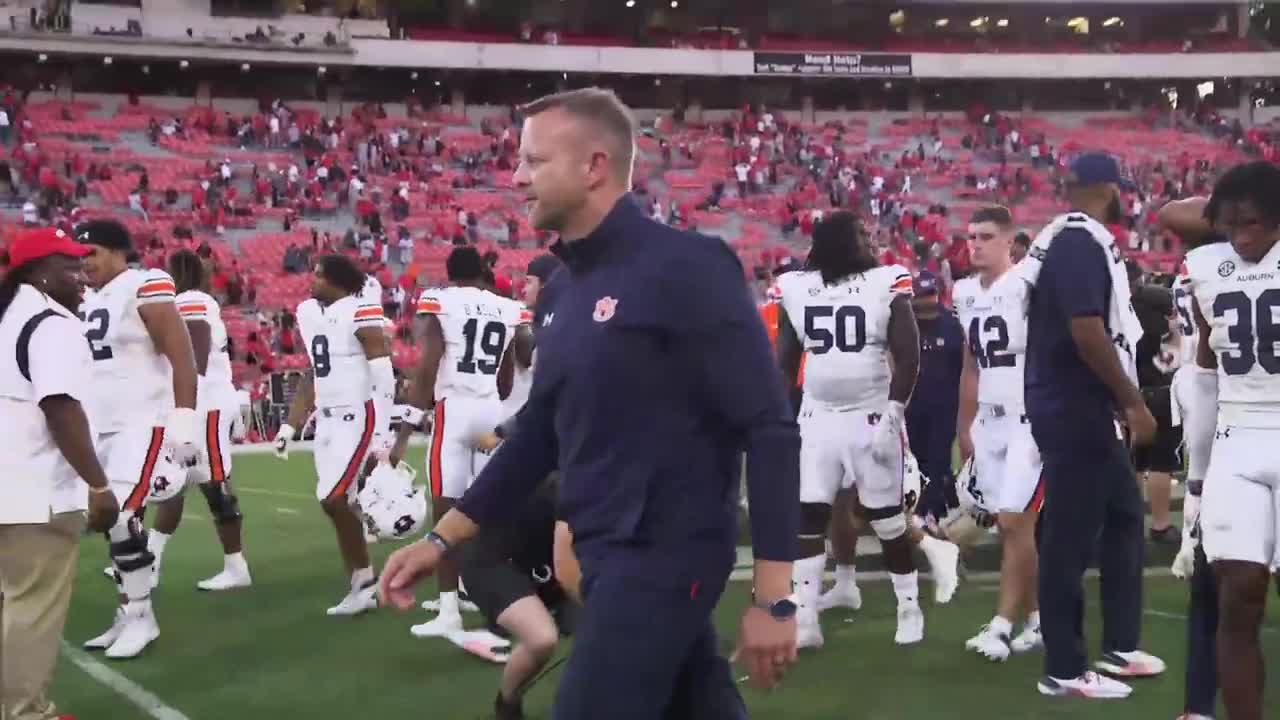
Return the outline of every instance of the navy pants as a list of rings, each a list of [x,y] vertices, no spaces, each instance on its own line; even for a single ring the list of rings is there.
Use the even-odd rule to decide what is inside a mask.
[[[1216,640],[1219,610],[1216,580],[1202,548],[1197,547],[1195,554],[1195,568],[1192,576],[1187,628],[1187,663],[1185,681],[1185,712],[1209,716],[1215,715],[1217,685]]]
[[[1083,576],[1095,551],[1099,555],[1103,625],[1102,652],[1137,650],[1141,628],[1144,537],[1144,506],[1127,450],[1117,439],[1109,445],[1088,448],[1064,446],[1035,432],[1041,447],[1046,483],[1045,503],[1041,515],[1042,532],[1039,554],[1039,586],[1041,619],[1046,652],[1046,674],[1057,679],[1073,679],[1087,670],[1084,618]]]
[[[949,506],[958,504],[958,500],[951,502],[955,495],[952,462],[954,445],[956,437],[956,409],[952,407],[929,405],[918,406],[914,405],[908,410],[905,420],[910,450],[916,458],[922,473],[930,480],[917,506],[917,514],[939,518],[945,517]]]
[[[676,587],[619,571],[606,571],[585,583],[585,604],[578,617],[574,645],[561,680],[552,715],[554,720],[744,720],[748,717],[727,660],[720,654],[711,615],[728,579],[721,573],[717,579]]]

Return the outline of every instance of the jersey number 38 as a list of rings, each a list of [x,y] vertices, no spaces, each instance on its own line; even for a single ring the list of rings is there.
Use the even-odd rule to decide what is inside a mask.
[[[1244,292],[1234,291],[1221,294],[1214,299],[1213,310],[1215,318],[1222,318],[1228,313],[1233,313],[1234,320],[1227,328],[1227,339],[1239,349],[1221,352],[1219,361],[1225,375],[1246,375],[1257,364],[1268,374],[1280,374],[1280,358],[1277,354],[1277,345],[1280,341],[1280,322],[1275,318],[1274,311],[1280,307],[1280,288],[1264,290],[1254,302]]]

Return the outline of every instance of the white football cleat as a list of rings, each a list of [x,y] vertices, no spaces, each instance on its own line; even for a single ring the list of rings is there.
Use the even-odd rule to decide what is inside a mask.
[[[214,592],[251,587],[252,579],[247,569],[238,569],[227,568],[211,578],[197,582],[197,588],[202,591]]]
[[[459,608],[461,612],[472,613],[478,613],[479,609],[474,603],[460,596],[458,602]],[[440,611],[440,604],[437,598],[432,600],[426,600],[421,603],[421,609],[438,614]]]
[[[798,650],[807,648],[818,649],[824,646],[824,639],[822,629],[819,623],[817,611],[809,609],[802,609],[797,612],[797,638],[796,642]]]
[[[924,636],[924,615],[918,604],[899,605],[897,616],[897,628],[895,636],[895,643],[899,645],[905,645],[918,643],[922,641]]]
[[[486,630],[477,631],[460,631],[447,635],[446,639],[463,650],[484,660],[497,664],[505,664],[510,656],[511,642]]]
[[[965,645],[966,649],[976,652],[995,662],[1003,662],[1008,659],[1010,652],[1009,639],[1007,635],[997,632],[989,625],[984,625],[978,634],[966,641]]]
[[[959,583],[958,563],[960,553],[959,546],[949,541],[941,541],[936,545],[930,545],[933,549],[926,553],[930,565],[935,591],[935,603],[942,605],[948,604],[953,598]]]
[[[1038,624],[1034,626],[1024,626],[1023,630],[1010,642],[1010,648],[1013,653],[1020,654],[1032,651],[1037,649],[1043,647],[1043,637],[1041,628]]]
[[[116,581],[116,575],[114,567],[109,565],[103,569],[103,573],[106,577],[114,582]]]
[[[106,649],[105,656],[111,659],[127,659],[137,657],[152,642],[160,636],[160,630],[153,611],[148,602],[133,610],[126,610],[124,625],[118,637],[112,645]]]
[[[859,587],[855,584],[837,584],[819,597],[816,608],[820,612],[835,608],[845,608],[856,611],[862,608],[862,599]]]
[[[123,608],[117,607],[111,627],[103,634],[87,641],[82,644],[85,649],[98,650],[109,648],[116,640],[120,635],[125,623],[125,617]]]
[[[463,632],[463,625],[460,613],[459,614],[441,615],[428,622],[412,626],[410,630],[412,635],[419,638],[444,637]]]
[[[356,616],[378,607],[377,586],[376,582],[364,588],[350,592],[338,605],[330,608],[326,611],[328,616],[340,616],[345,617]]]
[[[1094,664],[1097,669],[1111,676],[1133,678],[1145,678],[1152,677],[1162,674],[1166,669],[1166,663],[1159,658],[1139,650],[1128,652],[1118,652],[1114,651],[1105,653],[1099,661]]]
[[[1094,672],[1086,672],[1079,677],[1070,679],[1061,679],[1045,676],[1038,682],[1037,687],[1041,694],[1049,696],[1066,696],[1097,699],[1125,699],[1132,693],[1132,687]]]

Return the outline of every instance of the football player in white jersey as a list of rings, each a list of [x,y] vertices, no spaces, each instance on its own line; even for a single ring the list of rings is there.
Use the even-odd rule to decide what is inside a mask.
[[[518,327],[527,326],[529,315],[519,303],[494,293],[486,287],[486,267],[478,251],[469,245],[454,249],[445,262],[450,288],[423,291],[416,310],[423,323],[424,349],[410,389],[409,410],[391,454],[393,464],[403,457],[409,436],[420,425],[428,408],[433,408],[431,440],[427,463],[433,498],[434,517],[442,517],[464,493],[487,462],[491,453],[476,449],[477,441],[504,420],[501,398],[510,393],[515,353],[507,353]],[[437,575],[440,592],[437,618],[411,628],[416,637],[438,637],[462,630],[456,568],[444,565]]]
[[[231,362],[227,350],[228,337],[219,305],[207,292],[207,273],[200,257],[190,250],[179,250],[169,258],[169,270],[178,291],[177,305],[192,341],[199,378],[198,408],[204,420],[202,461],[188,470],[187,484],[197,483],[209,507],[224,554],[224,569],[213,577],[196,583],[199,590],[218,591],[247,587],[253,583],[242,549],[241,527],[242,519],[237,498],[232,489],[231,425],[240,411],[232,376]],[[185,492],[158,505],[156,519],[149,536],[149,546],[156,557],[156,576],[160,571],[165,545],[181,523]]]
[[[1038,576],[1034,526],[1045,495],[1040,456],[1024,411],[1023,388],[1027,330],[1026,307],[1028,287],[1023,279],[1010,271],[1015,230],[1009,210],[997,205],[976,210],[968,225],[968,245],[975,275],[957,281],[953,292],[954,304],[967,337],[960,388],[957,437],[962,458],[973,462],[969,492],[983,511],[996,515],[1002,544],[1001,577],[996,616],[965,644],[967,648],[995,661],[1005,661],[1011,652],[1026,652],[1042,644],[1036,592]],[[1024,616],[1027,620],[1022,633],[1013,638],[1013,623]]]
[[[315,409],[315,430],[313,457],[317,478],[316,497],[333,524],[342,558],[350,576],[350,591],[339,604],[328,609],[329,616],[354,616],[377,607],[376,582],[361,518],[353,508],[359,478],[377,454],[387,452],[392,441],[390,419],[394,403],[395,381],[389,340],[384,328],[382,306],[363,300],[360,295],[366,277],[349,258],[339,255],[326,255],[317,260],[312,283],[312,298],[299,304],[295,315],[312,367],[300,383],[286,422],[274,438],[278,457],[287,458],[288,445]]]
[[[1280,294],[1280,167],[1264,161],[1234,167],[1219,179],[1204,213],[1216,232],[1227,236],[1230,242],[1208,244],[1191,251],[1186,257],[1199,340],[1192,391],[1194,413],[1216,406],[1218,422],[1212,440],[1205,423],[1189,422],[1186,427],[1193,466],[1187,474],[1194,478],[1207,458],[1200,514],[1203,549],[1217,576],[1219,594],[1218,667],[1224,705],[1231,720],[1260,720],[1264,717],[1263,682],[1265,674],[1260,635],[1271,575],[1280,569],[1280,323],[1276,320]],[[1197,452],[1207,445],[1211,453]]]
[[[856,488],[872,529],[879,538],[898,602],[898,625],[894,642],[907,645],[923,640],[924,618],[918,602],[918,585],[903,497],[905,449],[904,414],[920,365],[918,332],[911,306],[912,280],[908,270],[898,265],[878,267],[858,218],[850,213],[837,212],[818,225],[805,271],[784,274],[777,280],[783,297],[779,320],[779,357],[787,380],[794,385],[799,369],[801,345],[805,356],[804,397],[799,418],[801,433],[801,533],[793,577],[799,598],[797,645],[817,648],[824,643],[818,620],[818,603],[826,562],[825,539],[833,504],[839,490]]]
[[[185,467],[196,461],[200,439],[197,411],[197,373],[190,340],[175,303],[176,291],[172,278],[164,271],[135,269],[128,265],[136,257],[127,230],[115,221],[100,220],[84,223],[75,230],[76,239],[92,248],[83,265],[93,292],[86,295],[81,311],[93,360],[93,393],[88,414],[97,438],[96,447],[121,507],[120,519],[106,535],[122,601],[109,630],[85,643],[85,648],[104,649],[108,658],[133,658],[160,635],[150,599],[155,561],[140,514],[150,498],[165,493],[184,481]]]

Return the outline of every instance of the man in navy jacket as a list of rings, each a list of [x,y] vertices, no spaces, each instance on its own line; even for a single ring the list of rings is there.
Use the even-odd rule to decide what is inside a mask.
[[[474,534],[478,526],[504,523],[552,469],[561,470],[560,515],[569,523],[582,569],[584,608],[553,713],[555,720],[747,717],[725,660],[719,656],[711,617],[735,562],[736,512],[742,453],[746,451],[755,562],[754,600],[742,616],[738,654],[754,684],[771,687],[795,658],[795,606],[790,584],[799,516],[798,433],[771,350],[737,258],[722,241],[654,223],[629,195],[635,131],[628,109],[609,91],[586,89],[549,96],[526,107],[516,184],[531,197],[531,225],[560,234],[557,250],[567,268],[538,339],[538,368],[531,393],[516,428],[466,494],[423,541],[395,553],[383,573],[383,597],[400,608],[412,607],[412,585],[429,574],[451,547]]]

